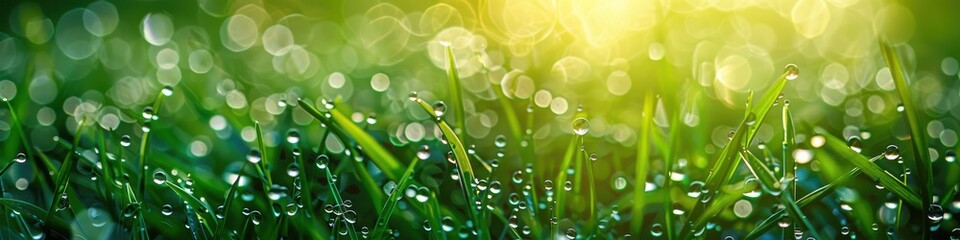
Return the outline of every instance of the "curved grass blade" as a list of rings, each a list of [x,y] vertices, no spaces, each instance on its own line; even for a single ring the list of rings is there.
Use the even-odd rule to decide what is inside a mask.
[[[926,141],[926,137],[923,130],[926,125],[922,121],[920,112],[921,108],[914,103],[910,93],[910,87],[907,82],[907,74],[905,74],[901,61],[895,50],[887,41],[881,40],[879,45],[884,59],[889,69],[902,102],[904,108],[903,112],[907,120],[909,132],[912,141],[915,165],[917,174],[916,178],[918,183],[921,200],[921,216],[926,216],[928,215],[926,206],[930,206],[932,200],[931,196],[933,187],[932,166]],[[928,221],[923,221],[922,229],[928,229]],[[927,231],[923,230],[923,235],[926,236]]]
[[[796,201],[796,206],[801,208],[811,203],[819,201],[831,193],[839,186],[850,179],[860,174],[861,172],[860,168],[854,167],[854,168],[837,178],[832,182],[815,190]],[[747,234],[744,239],[756,239],[775,225],[786,210],[782,209],[770,215],[771,216],[766,219],[757,225],[754,230]],[[872,162],[884,157],[880,155],[868,160]]]
[[[402,175],[403,171],[402,167],[396,158],[385,148],[381,145],[371,136],[358,126],[351,120],[335,109],[322,113],[314,107],[301,99],[298,99],[299,106],[316,119],[325,125],[333,129],[335,134],[344,139],[349,136],[361,146],[366,154],[371,158],[373,162],[389,179],[396,180]]]
[[[421,160],[417,159],[412,159],[404,174],[400,179],[398,183],[391,193],[385,204],[378,214],[378,218],[371,236],[375,239],[381,239],[389,221],[397,204],[402,197],[402,193],[407,187],[412,179],[412,174],[414,173],[417,163]]]
[[[839,159],[846,159],[862,170],[866,174],[880,183],[888,190],[893,193],[912,207],[920,209],[925,209],[922,204],[921,198],[904,184],[888,172],[884,170],[865,157],[855,152],[848,147],[845,142],[829,134],[824,130],[819,128],[815,131],[826,139],[824,147],[835,153]]]
[[[645,203],[645,184],[646,181],[650,158],[650,130],[654,115],[654,106],[655,100],[652,92],[647,92],[644,99],[643,116],[638,136],[637,149],[637,160],[635,168],[635,180],[633,196],[632,211],[633,217],[631,223],[631,228],[632,232],[639,233],[643,225],[643,210]]]
[[[475,201],[479,200],[476,196],[475,191],[471,185],[474,181],[474,173],[468,156],[463,147],[464,146],[458,135],[454,131],[446,122],[436,115],[431,106],[418,98],[414,100],[423,109],[434,118],[441,131],[448,141],[455,158],[459,172],[461,184],[465,193],[466,201],[472,218],[478,224],[477,229],[486,229],[486,223]],[[478,239],[488,239],[487,231],[478,231]]]
[[[67,239],[72,237],[70,226],[62,219],[56,216],[47,217],[53,215],[48,212],[30,203],[15,199],[5,198],[0,198],[0,204],[14,211],[16,211],[24,218],[35,222],[42,223],[45,230],[47,232],[55,234],[60,238]]]

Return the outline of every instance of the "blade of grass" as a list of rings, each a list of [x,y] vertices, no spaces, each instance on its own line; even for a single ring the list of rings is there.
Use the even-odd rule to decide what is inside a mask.
[[[558,189],[566,181],[567,175],[567,170],[574,159],[576,150],[577,143],[581,140],[582,136],[576,135],[571,140],[568,146],[561,164],[558,169],[559,173],[554,184]],[[566,191],[560,190],[555,191],[555,204],[553,213],[553,217],[559,218],[564,215],[566,199],[565,196]],[[554,235],[558,233],[558,224],[551,224],[552,231],[548,235]]]
[[[704,187],[710,191],[714,191],[731,179],[736,171],[738,165],[740,161],[735,160],[736,152],[741,149],[743,144],[749,144],[753,139],[766,116],[786,84],[788,72],[784,72],[763,95],[756,104],[751,106],[750,113],[739,126],[730,142],[722,149],[715,162],[713,169],[708,175]],[[703,209],[703,205],[697,204],[690,213],[690,216],[696,218]],[[688,232],[688,225],[685,225],[681,232]],[[709,194],[703,194],[699,197],[704,198]]]
[[[403,170],[397,159],[385,148],[381,145],[371,136],[358,126],[351,120],[335,109],[322,113],[314,107],[301,99],[298,99],[299,106],[316,119],[333,130],[335,134],[345,140],[349,136],[361,146],[366,154],[371,158],[373,162],[389,179],[396,180],[402,175]]]
[[[187,204],[195,209],[200,210],[201,214],[197,214],[199,217],[204,219],[203,224],[205,228],[207,234],[213,234],[214,229],[210,227],[210,224],[218,225],[218,221],[214,215],[213,209],[206,203],[200,200],[188,191],[177,185],[172,181],[166,181],[165,185],[178,195],[180,199],[184,200]]]
[[[138,181],[138,196],[144,196],[145,189],[146,183],[146,177],[149,173],[146,171],[148,159],[149,143],[149,139],[152,131],[144,131],[141,140],[140,150],[139,155],[140,159],[138,171],[139,172]],[[154,111],[153,115],[156,115],[160,113],[161,107],[166,95],[159,93],[156,98],[152,107],[153,111]],[[145,119],[140,123],[145,126],[149,126],[151,120]]]
[[[831,150],[840,159],[846,159],[862,170],[867,175],[876,180],[888,190],[893,193],[912,207],[917,208],[923,208],[922,202],[920,197],[890,173],[884,170],[865,157],[855,152],[846,146],[846,142],[835,137],[829,134],[823,129],[817,128],[816,132],[824,137],[826,141],[824,148]]]
[[[638,135],[637,150],[637,160],[635,168],[635,174],[633,194],[633,202],[631,226],[631,232],[639,233],[643,225],[643,208],[645,204],[645,186],[650,158],[650,148],[649,144],[650,140],[651,125],[654,117],[654,105],[655,101],[653,93],[648,91],[645,95],[643,109],[643,117]]]
[[[239,180],[243,177],[239,174],[242,174],[246,168],[247,164],[243,164],[239,172],[237,177],[233,182],[225,197],[224,209],[223,216],[223,220],[217,223],[216,239],[224,239],[224,232],[226,223],[229,218],[229,213],[235,198],[235,194],[237,189],[239,185]]]
[[[270,170],[268,160],[269,162],[269,154],[267,153],[267,149],[264,143],[264,137],[263,133],[262,128],[259,122],[255,122],[255,126],[257,139],[257,143],[260,154],[260,160],[257,164],[266,178],[268,186],[272,185],[273,183]],[[264,189],[268,190],[269,188]]]
[[[330,194],[334,199],[335,203],[337,204],[337,208],[343,208],[343,201],[337,186],[337,183],[333,181],[333,175],[330,170],[330,166],[324,169],[327,183],[330,189]],[[348,235],[351,240],[357,240],[358,238],[352,224],[346,224],[347,228]],[[337,224],[333,226],[338,226]],[[339,216],[337,219],[339,220]]]
[[[27,160],[33,164],[34,174],[42,177],[38,178],[40,186],[51,186],[51,188],[55,188],[56,181],[50,176],[56,169],[50,161],[35,161],[34,158],[33,145],[31,145],[28,138],[23,129],[24,128],[13,106],[10,102],[10,100],[4,99],[3,101],[8,108],[13,124],[10,128],[15,129],[20,138],[20,142],[25,149],[25,153],[27,157]],[[41,190],[41,197],[43,194]]]
[[[668,135],[670,143],[669,150],[665,152],[664,161],[665,176],[669,177],[673,168],[673,164],[676,160],[679,154],[677,152],[680,147],[680,131],[681,127],[680,118],[681,111],[674,111]],[[669,193],[673,181],[669,180],[664,181],[664,190],[665,188],[667,193],[665,196],[667,200],[663,201],[664,223],[665,234],[667,240],[671,240],[675,239],[676,232],[674,230],[673,214],[671,213],[672,207],[672,197]]]
[[[75,148],[72,148],[67,154],[61,167],[61,171],[58,171],[56,181],[56,186],[51,204],[48,209],[46,218],[49,219],[54,216],[62,196],[66,190],[70,176],[72,172],[71,170],[76,168],[77,160],[74,156]],[[78,125],[74,137],[73,146],[77,146],[81,138],[80,134],[84,128],[86,119],[82,117]]]
[[[450,97],[453,102],[453,107],[456,119],[455,133],[462,134],[462,130],[465,124],[465,118],[463,98],[461,92],[459,75],[452,49],[452,46],[448,45],[445,48],[445,53],[447,61],[447,74],[450,91]]]
[[[838,187],[845,182],[861,173],[861,169],[856,167],[855,167],[846,173],[837,178],[833,181],[815,190],[796,201],[796,206],[801,208],[807,205],[821,200]],[[785,213],[786,209],[780,209],[772,214],[766,219],[757,225],[744,239],[756,239],[775,225],[779,220],[781,216]],[[881,154],[867,161],[873,162],[883,157]]]
[[[479,200],[475,195],[475,191],[471,185],[474,181],[474,175],[469,158],[464,149],[463,144],[458,136],[449,125],[435,114],[431,106],[418,98],[414,100],[425,111],[433,117],[441,131],[448,141],[455,158],[460,176],[460,181],[464,191],[470,215],[476,224],[478,225],[477,229],[486,229],[487,222],[484,221],[478,206],[475,201]],[[482,230],[478,231],[478,239],[488,239],[487,231]]]
[[[402,197],[402,193],[407,187],[412,179],[412,175],[415,171],[417,163],[421,160],[418,159],[412,159],[406,170],[396,186],[391,193],[386,202],[378,213],[378,218],[371,236],[375,239],[381,239],[389,221],[397,204]]]
[[[47,232],[56,234],[59,238],[67,239],[73,237],[71,233],[70,227],[64,220],[56,216],[49,217],[53,215],[41,208],[30,203],[15,199],[7,198],[0,198],[0,204],[14,211],[18,212],[20,216],[24,217],[32,221],[42,223],[45,230]]]
[[[746,165],[751,172],[759,181],[763,187],[768,192],[778,192],[782,190],[780,181],[778,181],[770,170],[754,155],[747,150],[744,149],[740,151],[740,157],[745,161]]]
[[[881,40],[879,45],[884,59],[889,69],[904,108],[903,112],[907,120],[909,132],[912,141],[915,165],[917,174],[916,179],[918,183],[921,200],[921,216],[928,216],[928,210],[927,206],[930,206],[932,200],[931,196],[933,187],[932,166],[926,141],[926,137],[923,130],[926,125],[922,121],[920,112],[921,108],[913,102],[910,92],[911,89],[907,82],[908,75],[905,73],[900,59],[894,48],[885,40]],[[922,236],[927,236],[928,221],[922,221]]]

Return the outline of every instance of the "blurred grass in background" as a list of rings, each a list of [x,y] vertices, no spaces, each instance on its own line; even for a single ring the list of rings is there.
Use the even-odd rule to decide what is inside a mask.
[[[711,239],[744,237],[775,211],[796,209],[789,204],[858,166],[838,154],[819,149],[826,134],[857,145],[865,161],[899,145],[896,161],[873,162],[927,200],[941,205],[946,210],[931,237],[960,237],[951,214],[960,211],[960,201],[953,201],[960,172],[955,159],[960,112],[957,15],[960,3],[949,1],[805,0],[753,1],[697,0],[669,1],[324,1],[199,0],[195,1],[10,1],[2,3],[6,24],[0,25],[0,96],[11,103],[0,108],[0,165],[24,153],[30,163],[10,165],[2,177],[3,197],[57,210],[55,187],[66,187],[67,203],[57,214],[74,233],[88,238],[141,237],[134,229],[146,226],[148,236],[214,238],[224,228],[231,237],[362,237],[378,233],[377,219],[393,210],[385,235],[405,239],[423,236],[461,238],[546,238],[553,235],[580,238],[673,238],[686,236],[688,225],[713,205],[714,184],[755,188],[729,201],[695,236]],[[929,206],[908,206],[898,200],[915,193],[896,192],[871,177],[855,175],[821,200],[797,208],[816,229],[798,232],[800,237],[852,238],[890,235],[903,239],[925,231]],[[777,189],[758,190],[763,168],[719,161],[732,139],[748,139],[742,143],[786,188],[795,163],[796,190],[784,197]],[[26,233],[51,232],[32,218],[11,218],[0,230],[2,238]],[[413,171],[412,194],[387,211],[406,165]],[[787,237],[804,224],[796,220],[761,237]],[[449,124],[466,150],[453,155],[443,125]],[[920,116],[915,124],[897,110],[903,96],[913,96],[908,113]],[[778,86],[787,64],[799,65],[800,77]],[[897,74],[887,66],[902,66],[908,91],[898,93]],[[710,182],[711,171],[731,166],[732,177]],[[60,168],[74,145],[80,161],[74,168]],[[888,63],[881,51],[885,41],[903,66]],[[923,137],[928,155],[916,154],[912,142]],[[472,169],[477,180],[464,187],[459,180]],[[60,175],[42,176],[46,169],[65,174],[67,185],[57,185]],[[930,164],[932,171],[917,174],[917,164]],[[24,212],[8,202],[2,213]],[[779,95],[774,106],[755,105]],[[792,140],[783,141],[788,128],[797,130]],[[226,200],[236,190],[241,197],[233,204]],[[740,162],[739,149],[732,149],[732,162]],[[930,190],[917,181],[933,178]],[[761,123],[745,124],[752,113]]]

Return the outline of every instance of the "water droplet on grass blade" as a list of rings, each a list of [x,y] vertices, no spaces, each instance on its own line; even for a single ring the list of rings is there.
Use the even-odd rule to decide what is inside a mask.
[[[247,160],[252,163],[256,164],[260,162],[261,160],[261,155],[260,151],[256,149],[251,149],[247,156]]]
[[[851,137],[847,139],[847,144],[850,149],[858,153],[862,152],[862,142],[860,138],[856,136],[851,136]]]
[[[300,172],[300,169],[299,164],[295,163],[297,162],[293,162],[289,164],[286,173],[287,171],[287,175],[291,177],[295,177],[299,176]]]
[[[663,227],[662,225],[658,223],[654,223],[651,227],[650,230],[651,236],[655,237],[659,237],[663,235]]]
[[[790,63],[792,64],[787,64],[785,68],[786,78],[788,80],[794,80],[798,78],[799,76],[799,69],[797,65]]]
[[[326,168],[329,161],[329,157],[327,155],[323,154],[322,154],[318,156],[315,161],[318,168],[320,169],[324,169]]]
[[[286,141],[291,144],[295,144],[299,143],[300,139],[300,135],[299,131],[295,130],[290,130],[287,134],[287,136]]]
[[[434,113],[438,118],[443,116],[445,113],[447,108],[446,104],[442,101],[438,101],[433,105],[433,109]]]
[[[416,154],[418,159],[423,160],[424,160],[428,159],[430,155],[430,151],[429,146],[425,145],[422,145]]]
[[[944,211],[940,205],[936,204],[930,204],[928,208],[928,213],[927,218],[933,223],[939,223],[944,217]]]
[[[145,119],[150,120],[154,118],[154,110],[152,107],[148,106],[143,109],[142,116]]]
[[[160,185],[164,184],[167,180],[167,176],[166,173],[159,169],[155,171],[153,175],[153,180],[156,184]]]
[[[161,208],[161,213],[166,216],[168,216],[172,215],[173,211],[173,207],[169,204],[164,204]]]
[[[25,163],[27,159],[25,154],[21,152],[16,155],[14,159],[16,163]]]
[[[895,160],[900,157],[900,153],[899,148],[895,145],[891,145],[887,146],[884,152],[884,157],[888,160]]]
[[[572,126],[574,133],[581,136],[585,135],[589,131],[590,125],[588,120],[584,118],[580,117],[578,117],[573,121]]]
[[[169,85],[165,85],[161,91],[161,93],[165,96],[171,96],[173,93],[173,87]]]
[[[575,229],[571,227],[572,228],[568,228],[565,233],[566,238],[571,240],[576,239],[577,235],[576,231]]]
[[[123,135],[120,140],[120,142],[121,146],[125,147],[129,147],[131,144],[131,139],[129,135]]]

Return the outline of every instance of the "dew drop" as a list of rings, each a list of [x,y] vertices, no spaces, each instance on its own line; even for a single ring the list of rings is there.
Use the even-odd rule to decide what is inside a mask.
[[[129,147],[131,144],[131,139],[129,135],[123,135],[120,140],[120,142],[121,146],[125,147]]]
[[[261,223],[262,219],[262,215],[259,211],[253,210],[255,211],[250,212],[250,217],[251,221],[254,225],[258,225]]]
[[[172,215],[173,211],[173,207],[169,204],[164,204],[161,208],[161,213],[166,216],[168,216]]]
[[[430,149],[428,145],[422,145],[418,151],[417,152],[417,158],[421,160],[425,160],[429,158],[430,156]]]
[[[566,238],[571,240],[576,239],[577,235],[577,233],[575,229],[571,227],[566,230],[565,235]]]
[[[903,103],[899,103],[896,108],[897,112],[904,112],[905,110],[905,105],[904,107]]]
[[[173,93],[173,87],[169,85],[165,85],[161,91],[161,93],[165,96],[171,96]]]
[[[587,119],[580,117],[579,117],[574,120],[572,125],[574,133],[581,136],[585,135],[589,130],[590,126],[590,125]]]
[[[438,118],[443,116],[445,113],[447,108],[446,104],[442,101],[438,101],[433,105],[433,109],[434,113]]]
[[[256,164],[260,162],[261,160],[261,155],[260,151],[256,149],[251,149],[247,156],[247,160],[252,163]]]
[[[149,120],[153,119],[154,115],[154,110],[152,107],[148,106],[143,109],[142,116],[143,118]]]
[[[286,172],[288,176],[292,177],[296,177],[299,176],[300,172],[300,169],[299,164],[295,163],[297,162],[293,162],[289,164]]]
[[[14,157],[15,162],[20,163],[25,163],[27,159],[25,154],[21,152],[22,153],[18,153],[15,158]]]
[[[791,63],[791,64],[786,65],[785,69],[786,77],[787,80],[794,80],[798,78],[799,76],[799,69],[797,65]]]
[[[299,143],[300,139],[301,139],[299,131],[295,130],[290,130],[287,134],[287,136],[286,141],[291,144],[295,144]]]
[[[412,101],[417,101],[419,100],[418,93],[415,91],[411,91],[408,96],[409,100]]]
[[[931,222],[936,223],[940,222],[944,217],[944,211],[940,205],[936,204],[930,204],[928,208],[928,213],[927,217]]]
[[[495,141],[494,142],[495,146],[499,148],[503,148],[506,146],[507,142],[507,140],[505,136],[501,134],[495,137]]]
[[[327,165],[329,161],[329,157],[327,156],[328,155],[322,154],[318,156],[315,161],[318,168],[321,169],[326,169]]]
[[[167,176],[166,173],[159,169],[155,171],[153,175],[153,182],[159,185],[165,184],[167,180]]]
[[[899,148],[895,145],[891,145],[887,146],[884,152],[884,157],[888,160],[895,160],[900,157],[900,153]]]
[[[850,149],[858,153],[862,152],[862,141],[860,137],[855,136],[851,136],[851,137],[847,139],[847,144]]]
[[[663,235],[663,227],[662,225],[658,223],[655,223],[651,226],[650,231],[651,236],[655,237],[659,237]]]

